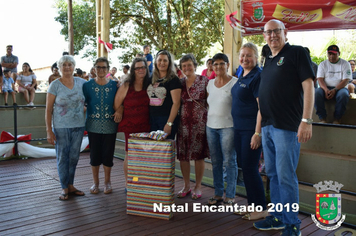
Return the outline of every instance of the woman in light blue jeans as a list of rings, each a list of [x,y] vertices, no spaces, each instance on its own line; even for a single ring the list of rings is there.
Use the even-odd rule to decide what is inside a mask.
[[[207,137],[213,169],[213,181],[215,189],[215,195],[209,199],[208,204],[212,205],[222,201],[227,205],[233,205],[235,200],[237,175],[238,171],[237,166],[236,153],[234,147],[234,136],[233,121],[231,113],[232,101],[231,89],[238,80],[234,77],[228,75],[227,71],[229,67],[229,62],[228,58],[225,54],[219,53],[213,57],[213,69],[216,74],[216,78],[209,81],[207,88],[208,96],[207,101],[209,106],[207,124]],[[223,198],[224,192],[224,188],[223,169],[225,165],[227,175],[226,178],[227,186],[226,188],[225,199]]]
[[[73,186],[76,167],[79,159],[80,149],[84,132],[85,121],[84,110],[84,100],[85,100],[82,89],[83,85],[86,81],[78,77],[73,77],[73,73],[75,66],[75,62],[72,56],[64,55],[58,62],[62,77],[52,82],[48,89],[47,95],[45,119],[46,119],[47,140],[50,144],[55,145],[57,162],[57,166],[62,192],[59,197],[59,200],[68,200],[69,194],[79,196],[85,195],[84,193]]]

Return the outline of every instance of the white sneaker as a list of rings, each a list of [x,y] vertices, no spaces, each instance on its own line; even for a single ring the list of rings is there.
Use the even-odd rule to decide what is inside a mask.
[[[33,106],[35,105],[33,104],[35,103],[31,102],[26,105],[28,106],[32,106],[34,107],[29,107],[28,109],[33,109],[37,108]]]

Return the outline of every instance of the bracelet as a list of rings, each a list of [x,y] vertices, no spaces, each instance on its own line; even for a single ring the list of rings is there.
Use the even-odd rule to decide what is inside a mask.
[[[257,132],[255,132],[255,136],[256,135],[260,137],[262,137],[262,134]]]

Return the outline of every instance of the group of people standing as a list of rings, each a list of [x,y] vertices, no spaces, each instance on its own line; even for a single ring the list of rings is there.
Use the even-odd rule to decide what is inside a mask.
[[[271,55],[267,56],[263,71],[258,66],[258,50],[254,44],[248,43],[242,46],[238,57],[243,70],[238,79],[228,74],[229,60],[225,54],[217,53],[210,62],[216,78],[209,80],[206,76],[196,75],[197,61],[191,53],[180,58],[179,66],[185,76],[181,80],[176,76],[173,58],[167,50],[160,50],[154,58],[152,76],[150,76],[148,61],[144,58],[135,58],[130,67],[130,74],[118,90],[116,84],[106,77],[109,70],[109,63],[106,58],[98,58],[94,65],[96,76],[93,80],[87,81],[73,76],[75,62],[71,56],[63,56],[58,63],[62,76],[51,83],[47,93],[46,116],[47,136],[48,142],[56,146],[57,163],[62,192],[58,199],[66,201],[71,194],[83,196],[85,193],[74,187],[74,177],[84,130],[88,130],[91,163],[94,183],[89,192],[95,194],[99,193],[99,168],[103,163],[105,176],[104,193],[112,193],[110,176],[114,152],[116,132],[124,132],[127,152],[127,142],[130,133],[163,130],[171,140],[177,137],[177,150],[184,181],[184,185],[176,197],[183,198],[191,194],[192,199],[198,199],[202,197],[201,183],[204,172],[204,159],[210,157],[212,161],[215,192],[214,196],[209,199],[208,204],[216,204],[222,202],[227,205],[233,205],[235,201],[236,183],[238,174],[237,159],[241,161],[247,195],[248,203],[262,206],[263,212],[239,212],[247,220],[264,219],[255,223],[255,227],[262,230],[277,229],[284,229],[283,235],[300,235],[298,213],[285,211],[273,213],[268,217],[263,184],[258,170],[258,163],[263,145],[267,175],[270,180],[271,202],[286,204],[298,203],[298,181],[295,173],[299,156],[300,143],[308,141],[311,137],[311,126],[310,121],[313,104],[313,84],[314,74],[310,65],[310,58],[302,47],[289,45],[286,41],[287,30],[281,21],[271,20],[265,25],[264,37],[271,50]],[[193,189],[190,185],[190,161],[195,161],[195,171],[196,183]],[[124,164],[125,175],[127,180],[127,154]],[[226,169],[226,190],[224,186],[224,169]],[[86,109],[87,117],[83,117]]]

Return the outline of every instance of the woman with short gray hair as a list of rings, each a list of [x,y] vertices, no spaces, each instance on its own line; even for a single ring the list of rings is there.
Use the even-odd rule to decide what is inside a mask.
[[[81,145],[84,132],[85,121],[84,112],[84,100],[85,100],[82,89],[83,85],[86,81],[84,79],[77,77],[73,77],[73,74],[75,66],[75,61],[73,57],[65,54],[58,62],[59,67],[62,76],[51,83],[48,89],[46,103],[46,111],[45,115],[47,135],[47,139],[48,143],[55,145],[58,173],[62,191],[59,200],[68,200],[69,194],[79,196],[85,196],[84,192],[79,190],[74,187],[74,179],[76,167],[79,159]]]

